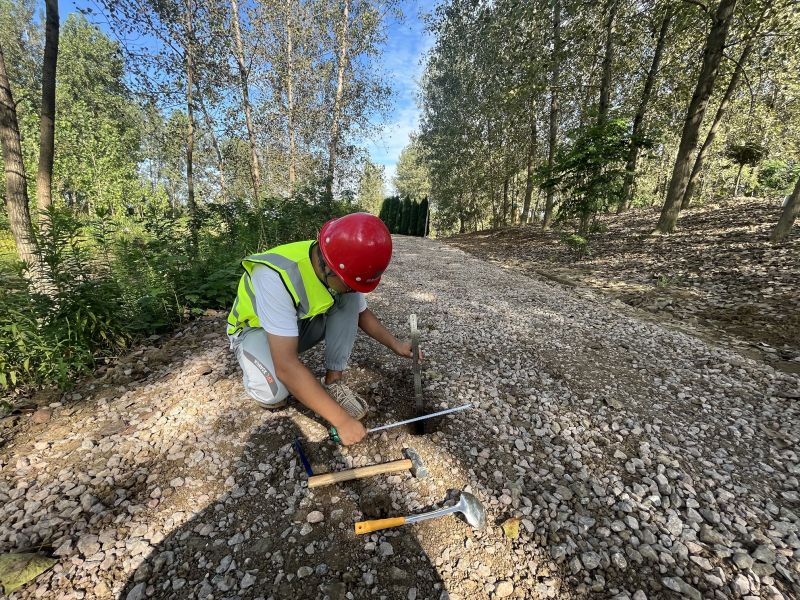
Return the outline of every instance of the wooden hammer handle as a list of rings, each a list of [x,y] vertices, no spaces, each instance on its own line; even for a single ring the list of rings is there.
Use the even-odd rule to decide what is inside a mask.
[[[359,522],[355,523],[355,534],[364,534],[383,529],[404,525],[406,521],[405,517],[394,517],[382,519]]]
[[[396,461],[335,472],[312,476],[308,478],[308,487],[312,488],[331,484],[339,482],[363,478],[381,474],[402,471],[411,469],[413,465],[411,459],[401,459]]]

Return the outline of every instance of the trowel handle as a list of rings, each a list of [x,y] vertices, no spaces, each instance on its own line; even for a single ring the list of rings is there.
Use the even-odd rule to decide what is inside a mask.
[[[355,523],[355,533],[358,535],[368,533],[387,528],[390,528],[404,525],[407,522],[405,517],[392,517],[394,518],[389,518],[365,521]]]
[[[464,510],[465,506],[461,503],[454,506],[444,508],[421,514],[404,517],[397,517],[359,522],[355,523],[355,533],[358,534],[368,533],[382,529],[420,522],[426,520],[443,516]]]

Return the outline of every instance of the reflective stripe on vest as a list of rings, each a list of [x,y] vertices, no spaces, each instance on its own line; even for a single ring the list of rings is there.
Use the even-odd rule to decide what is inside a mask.
[[[297,262],[291,260],[279,254],[272,252],[250,256],[246,260],[253,262],[261,262],[268,263],[277,267],[285,272],[288,276],[294,290],[290,289],[296,306],[299,310],[299,314],[306,315],[309,311],[309,301],[303,280]],[[250,299],[254,303],[254,296]]]
[[[252,270],[258,264],[264,265],[279,274],[286,289],[290,295],[297,311],[297,319],[306,319],[325,312],[333,305],[333,299],[324,285],[320,282],[313,269],[309,254],[314,241],[307,241],[283,245],[262,253],[246,257],[242,262],[245,271],[240,280],[236,298],[228,318],[228,333],[233,334],[245,327],[261,327],[255,310],[256,302],[251,279]]]

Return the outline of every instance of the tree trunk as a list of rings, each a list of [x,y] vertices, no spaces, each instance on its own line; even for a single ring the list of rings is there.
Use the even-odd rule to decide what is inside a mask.
[[[725,93],[720,102],[713,121],[704,141],[697,154],[681,204],[681,209],[689,208],[700,173],[704,165],[706,154],[715,139],[719,126],[726,112],[744,69],[744,66],[753,50],[755,35],[760,26],[765,11],[747,43],[737,63]]]
[[[509,202],[509,177],[505,176],[503,183],[503,191],[502,214],[502,224],[507,226],[508,222]]]
[[[344,74],[347,62],[349,25],[349,14],[350,0],[343,0],[343,6],[340,43],[339,51],[337,57],[337,85],[334,103],[330,138],[329,155],[326,182],[326,191],[328,196],[332,197],[333,182],[335,170],[336,157],[339,133],[339,124],[344,88]]]
[[[186,26],[187,30],[186,51],[187,83],[187,112],[188,120],[187,137],[186,160],[187,190],[187,206],[189,211],[191,242],[191,251],[196,254],[198,246],[198,230],[199,226],[197,208],[194,193],[193,168],[194,138],[193,91],[195,75],[194,71],[193,40],[193,0],[187,0]]]
[[[529,214],[533,188],[533,168],[536,158],[537,130],[537,123],[535,106],[532,106],[531,113],[531,129],[526,168],[526,181],[524,201],[520,224],[527,224],[530,220]]]
[[[769,239],[773,242],[779,242],[785,239],[790,231],[796,218],[800,212],[800,177],[798,180],[792,193],[783,209],[781,216]]]
[[[6,181],[5,202],[11,230],[15,243],[18,256],[34,272],[38,264],[37,249],[30,216],[24,163],[16,109],[7,74],[3,50],[0,44],[0,139],[2,147]]]
[[[560,0],[554,0],[553,11],[553,46],[552,61],[549,130],[548,169],[552,170],[555,158],[558,123],[558,91],[560,71],[561,49],[560,25],[561,23]],[[542,225],[543,229],[548,229],[552,223],[554,204],[554,189],[551,185],[546,191],[545,212]]]
[[[217,137],[214,131],[214,123],[205,105],[202,94],[198,93],[197,97],[200,108],[203,115],[205,124],[209,132],[212,144],[217,160],[217,166],[219,173],[220,193],[223,203],[227,203],[227,194],[226,185],[225,166],[224,159],[220,149]]]
[[[232,22],[234,31],[235,51],[241,89],[246,124],[250,146],[251,160],[251,173],[254,207],[260,207],[261,179],[261,167],[257,149],[256,136],[252,118],[252,110],[249,95],[249,74],[245,62],[240,26],[238,0],[231,0]]]
[[[294,118],[294,99],[293,95],[294,91],[293,47],[292,14],[292,0],[287,0],[287,17],[286,21],[287,33],[287,79],[286,83],[287,95],[287,122],[289,141],[289,158],[288,173],[290,190],[294,190],[296,179],[296,136]]]
[[[59,38],[59,23],[58,0],[45,0],[46,10],[45,43],[42,76],[42,91],[40,133],[40,148],[36,186],[37,204],[42,226],[47,227],[48,220],[44,213],[52,206],[52,179],[54,156],[54,141],[56,98],[56,72]]]
[[[742,171],[743,171],[744,163],[740,163],[739,166],[735,182],[734,194],[733,195],[734,198],[738,196],[740,182]]]
[[[655,49],[652,63],[647,76],[641,100],[633,122],[631,142],[625,170],[625,176],[622,194],[622,200],[617,210],[618,214],[624,212],[629,206],[633,196],[634,183],[639,151],[639,137],[641,136],[645,114],[652,92],[662,57],[668,30],[673,14],[672,8],[668,6],[665,12]]]
[[[691,155],[696,146],[705,110],[717,77],[727,35],[734,13],[737,0],[721,0],[715,13],[704,51],[702,67],[695,90],[688,109],[676,159],[662,212],[654,233],[668,234],[674,231],[683,197],[689,180]]]
[[[605,28],[606,35],[604,56],[602,66],[602,71],[598,109],[598,124],[602,125],[607,119],[610,101],[611,77],[612,73],[614,46],[614,23],[619,4],[617,0],[610,0]]]

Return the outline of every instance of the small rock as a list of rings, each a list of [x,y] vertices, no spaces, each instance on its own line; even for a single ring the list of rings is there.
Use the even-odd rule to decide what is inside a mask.
[[[38,409],[32,414],[31,419],[32,423],[37,424],[44,424],[49,422],[52,415],[52,411],[48,409]]]
[[[593,570],[600,566],[600,556],[596,552],[590,551],[582,554],[581,557],[581,561],[584,567],[588,570]]]
[[[661,582],[668,588],[674,591],[682,594],[686,597],[692,600],[702,600],[702,594],[696,589],[679,577],[664,577]]]
[[[249,573],[245,573],[240,583],[240,588],[245,589],[253,586],[256,582],[256,577]]]
[[[384,557],[389,556],[394,554],[393,547],[390,543],[386,542],[382,542],[379,548],[379,552],[380,556]]]
[[[144,600],[146,596],[145,597],[146,587],[146,583],[142,582],[133,587],[128,593],[125,600]]]
[[[297,577],[300,579],[304,578],[312,574],[314,571],[311,567],[307,566],[303,566],[298,569],[297,573]]]
[[[747,595],[750,591],[750,583],[746,576],[742,574],[737,574],[733,579],[731,583],[732,588],[734,592],[741,596]]]
[[[307,522],[313,524],[318,523],[324,521],[324,514],[320,511],[313,511],[308,514],[306,518]]]
[[[752,568],[754,561],[752,557],[746,553],[742,552],[738,552],[733,555],[732,560],[737,567],[742,570],[747,570]]]
[[[765,545],[761,545],[756,548],[756,550],[751,554],[754,559],[767,564],[774,564],[776,560],[776,554],[774,548]]]
[[[496,588],[495,593],[496,598],[505,598],[512,595],[514,591],[514,586],[512,582],[507,580],[499,583]]]
[[[78,540],[77,547],[78,551],[85,557],[89,557],[99,552],[101,546],[96,535],[85,535]]]

